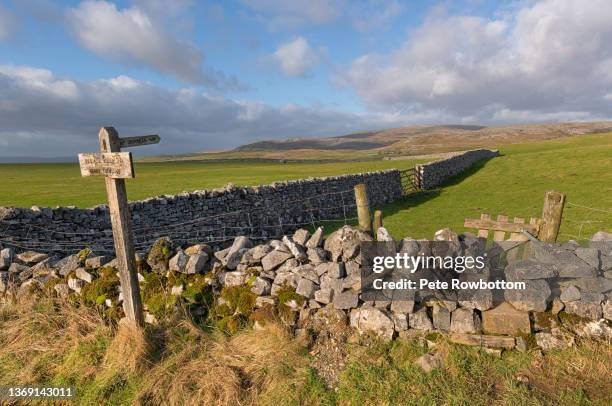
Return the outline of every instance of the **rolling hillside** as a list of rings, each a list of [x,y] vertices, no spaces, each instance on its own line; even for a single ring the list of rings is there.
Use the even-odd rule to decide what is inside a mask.
[[[398,157],[413,157],[485,147],[491,148],[534,141],[539,141],[612,131],[612,122],[591,122],[585,123],[532,124],[490,127],[471,125],[442,125],[430,126],[420,125],[351,134],[340,136],[313,138],[291,138],[283,140],[265,140],[243,145],[231,150],[217,152],[197,153],[185,155],[148,158],[146,160],[230,160],[241,159],[292,160],[367,160],[390,159]]]

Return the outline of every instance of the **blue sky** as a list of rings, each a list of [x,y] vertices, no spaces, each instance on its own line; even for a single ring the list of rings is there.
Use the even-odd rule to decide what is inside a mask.
[[[512,123],[610,119],[612,98],[612,2],[605,0],[478,1],[320,0],[298,1],[262,0],[204,1],[96,1],[4,0],[0,2],[0,122],[0,156],[38,155],[43,156],[64,155],[95,146],[96,129],[101,125],[115,125],[121,134],[160,133],[166,142],[149,153],[174,153],[227,148],[261,139],[343,134],[347,132],[414,124],[447,123],[474,123],[492,125]]]

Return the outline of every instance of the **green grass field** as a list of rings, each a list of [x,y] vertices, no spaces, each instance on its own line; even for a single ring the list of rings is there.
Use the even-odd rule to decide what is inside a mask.
[[[130,200],[137,200],[163,194],[175,194],[184,191],[222,187],[231,182],[237,185],[257,185],[271,183],[277,181],[398,168],[403,169],[414,166],[416,161],[378,161],[356,162],[317,163],[235,162],[161,162],[157,163],[135,162],[136,178],[127,180],[127,189]],[[82,178],[77,164],[0,164],[0,178],[5,189],[12,192],[0,194],[0,206],[30,207],[34,205],[49,207],[73,205],[79,207],[89,207],[106,202],[106,193],[103,179],[99,177]]]
[[[536,217],[540,215],[545,190],[554,189],[567,193],[567,201],[560,239],[583,239],[602,229],[612,231],[612,133],[608,133],[501,147],[502,156],[477,165],[469,171],[450,181],[439,190],[420,194],[383,207],[386,227],[398,238],[405,236],[420,238],[432,237],[433,231],[448,226],[460,232],[465,217],[477,217],[484,212],[493,215],[504,214],[510,217]],[[230,181],[238,185],[253,185],[270,183],[274,181],[395,168],[403,169],[414,166],[415,160],[325,163],[281,163],[186,162],[136,163],[136,179],[127,181],[129,198],[135,200],[161,194],[170,194],[188,190],[222,187]],[[5,193],[0,194],[0,206],[13,206],[28,207],[35,204],[42,206],[71,205],[86,207],[105,202],[105,191],[101,178],[81,178],[77,164],[41,164],[37,165],[0,165],[0,175]],[[597,210],[586,209],[577,205],[589,207]]]

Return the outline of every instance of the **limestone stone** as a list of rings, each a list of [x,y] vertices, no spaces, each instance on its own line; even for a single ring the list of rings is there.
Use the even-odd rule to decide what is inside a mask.
[[[92,274],[86,271],[85,268],[80,267],[76,269],[75,274],[77,278],[88,283],[92,282],[94,278]]]
[[[420,250],[419,244],[416,240],[410,237],[405,237],[407,238],[402,239],[399,245],[398,253],[402,254],[406,254],[407,256],[412,257],[417,256]]]
[[[556,276],[555,267],[551,264],[541,263],[533,259],[527,259],[514,262],[507,265],[505,269],[506,281],[518,281],[536,279],[542,279],[551,278]]]
[[[505,289],[504,294],[505,300],[509,302],[515,309],[526,311],[533,311],[542,312],[546,311],[551,294],[551,288],[545,280],[525,280],[525,290],[515,289]]]
[[[612,321],[612,300],[607,299],[603,304],[602,307],[602,314],[605,319]]]
[[[300,245],[295,242],[288,236],[283,236],[282,241],[297,260],[299,262],[303,262],[307,260],[307,255],[303,246]]]
[[[333,290],[328,288],[329,289],[320,289],[316,291],[315,290],[314,296],[315,300],[321,303],[326,304],[332,303],[333,299]]]
[[[251,291],[252,292],[259,296],[265,296],[270,294],[272,285],[270,281],[266,279],[261,277],[257,277],[253,282],[252,286]]]
[[[307,251],[308,261],[314,265],[317,265],[325,262],[326,260],[326,253],[324,249],[320,248],[308,248]]]
[[[371,332],[385,339],[389,340],[392,338],[394,330],[394,324],[390,317],[382,311],[376,308],[361,308],[352,310],[350,314],[350,325],[354,328],[361,334]]]
[[[301,278],[298,283],[296,290],[296,293],[307,298],[308,299],[313,297],[315,289],[315,284],[310,280],[305,278]]]
[[[347,310],[345,309],[357,308],[359,300],[357,292],[350,290],[348,290],[343,292],[339,292],[335,291],[333,299],[333,305],[336,309]]]
[[[23,263],[29,265],[33,265],[44,260],[48,258],[48,254],[32,251],[26,251],[16,255],[16,258]]]
[[[107,256],[89,256],[85,261],[85,265],[86,267],[96,269],[101,267],[109,261],[111,260],[111,258]]]
[[[570,336],[560,335],[553,335],[552,333],[544,332],[539,332],[535,334],[535,339],[537,344],[542,350],[547,351],[553,349],[559,349],[568,348],[574,345],[574,338]]]
[[[74,271],[80,266],[80,261],[77,255],[71,255],[64,258],[55,263],[55,268],[57,268],[58,272],[61,276],[65,276]]]
[[[184,270],[185,274],[196,274],[203,273],[206,265],[208,261],[209,257],[205,252],[201,252],[190,255]]]
[[[412,313],[415,304],[414,300],[392,300],[391,306],[390,308],[392,312],[403,313],[405,314]]]
[[[604,299],[603,295],[598,293],[584,292],[581,296],[580,300],[565,303],[565,312],[571,314],[590,319],[595,320],[602,318],[603,312],[601,304]]]
[[[172,286],[171,291],[171,295],[176,296],[181,296],[184,290],[184,286],[182,284],[180,285]]]
[[[327,270],[327,275],[332,278],[336,278],[336,279],[345,277],[346,275],[344,263],[340,262],[341,263],[337,263],[333,262],[335,263],[328,263]]]
[[[0,251],[0,270],[8,270],[12,262],[14,254],[14,252],[12,248],[5,248],[1,250]]]
[[[243,272],[234,271],[232,272],[227,272],[223,274],[222,279],[222,284],[227,287],[239,286],[244,284],[246,281],[246,274]]]
[[[301,277],[309,280],[317,284],[319,284],[319,277],[313,265],[309,264],[305,264],[299,266],[293,270],[293,272]]]
[[[481,330],[481,325],[480,318],[472,309],[458,308],[452,312],[451,317],[451,324],[450,331],[457,333],[477,333]]]
[[[68,278],[67,285],[68,283],[69,288],[76,292],[77,293],[81,293],[81,290],[85,283],[83,280],[75,278]]]
[[[432,354],[425,354],[415,360],[415,364],[419,366],[425,373],[429,373],[436,369],[440,369],[442,366],[442,358],[440,353]]]
[[[283,264],[283,263],[294,256],[290,253],[279,250],[273,250],[261,259],[262,265],[265,271],[271,270],[276,268]]]
[[[240,236],[235,239],[232,245],[229,249],[226,256],[222,259],[222,263],[227,269],[231,270],[235,270],[247,250],[253,247],[252,242],[248,238],[244,236]]]
[[[437,330],[446,331],[450,331],[451,317],[451,312],[444,306],[438,304],[434,304],[432,308],[432,315],[433,327]]]
[[[184,250],[186,254],[192,256],[190,255],[205,253],[209,258],[213,253],[213,249],[207,244],[196,244],[189,247]]]
[[[182,273],[185,272],[185,268],[190,257],[183,251],[179,249],[176,254],[176,255],[172,257],[169,261],[169,270]]]
[[[508,303],[505,302],[492,309],[482,312],[482,328],[485,333],[496,334],[514,335],[520,333],[531,334],[531,326],[528,312],[517,310]]]
[[[304,229],[300,229],[296,230],[292,237],[293,241],[300,245],[305,246],[310,237],[310,234],[308,230]]]
[[[317,229],[307,241],[305,246],[308,248],[315,248],[320,247],[323,241],[323,232],[324,232],[322,227],[318,227]]]
[[[601,253],[599,249],[593,248],[577,248],[575,251],[576,256],[584,261],[594,268],[597,269],[601,269]]]
[[[476,290],[467,290],[459,290],[458,295],[458,302],[460,306],[467,308],[473,309],[477,309],[483,311],[490,309],[493,305],[493,295],[491,290],[478,289]]]
[[[553,315],[557,315],[559,313],[563,310],[565,306],[563,302],[558,298],[554,298],[552,303],[552,307],[551,311]]]
[[[427,313],[427,308],[423,307],[415,312],[408,314],[409,323],[409,327],[417,330],[428,331],[433,329],[432,323]]]
[[[59,283],[59,284],[54,285],[54,290],[59,297],[64,298],[68,297],[70,293],[70,289],[68,285],[68,284],[63,283]]]
[[[393,238],[389,232],[385,227],[379,227],[376,231],[376,240],[380,242],[394,242]]]
[[[408,317],[406,314],[398,313],[391,313],[391,318],[394,324],[394,327],[395,331],[399,332],[407,330],[409,327],[408,321]]]
[[[560,300],[565,303],[566,303],[579,300],[581,297],[581,293],[579,289],[574,285],[570,285],[564,288],[563,288],[560,296]]]

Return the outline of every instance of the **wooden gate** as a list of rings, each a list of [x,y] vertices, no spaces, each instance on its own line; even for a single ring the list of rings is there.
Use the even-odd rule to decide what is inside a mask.
[[[415,168],[409,168],[411,169],[401,170],[400,175],[401,183],[404,195],[409,195],[418,191],[419,189],[417,175]]]

